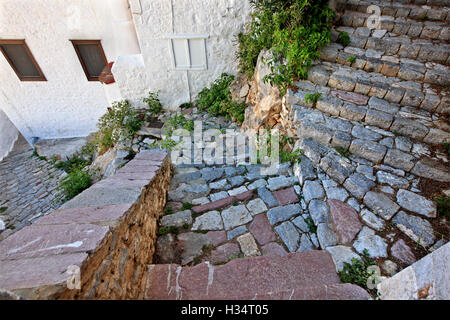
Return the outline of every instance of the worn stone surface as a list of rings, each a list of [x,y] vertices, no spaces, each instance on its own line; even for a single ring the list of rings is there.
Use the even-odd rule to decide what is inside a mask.
[[[340,245],[338,246],[327,247],[326,249],[331,255],[336,266],[336,270],[341,272],[344,267],[344,263],[347,263],[352,264],[352,259],[354,258],[360,260],[360,259],[359,255],[354,252],[350,247]]]
[[[246,226],[239,226],[227,232],[227,240],[231,240],[238,236],[242,235],[243,234],[247,233],[247,231],[248,231]]]
[[[285,206],[270,209],[267,213],[267,217],[271,225],[273,225],[279,222],[285,221],[296,215],[301,214],[302,210],[301,206],[297,204],[293,204]]]
[[[201,230],[222,230],[223,228],[223,223],[219,212],[217,211],[209,211],[200,216],[196,218],[192,227],[193,232],[194,231]]]
[[[334,246],[338,244],[338,237],[332,229],[332,225],[324,223],[320,223],[317,228],[317,235],[320,245],[322,249],[326,249],[327,247]]]
[[[405,242],[401,239],[400,239],[394,243],[390,250],[393,257],[394,257],[403,263],[407,265],[409,265],[413,264],[416,260],[415,256],[410,247],[407,246]]]
[[[433,229],[430,223],[426,220],[416,216],[409,215],[401,210],[392,220],[400,230],[414,241],[418,243],[423,246],[427,247],[433,244],[435,240],[435,237]]]
[[[311,200],[316,199],[320,199],[324,198],[325,194],[322,185],[317,181],[308,181],[310,180],[306,181],[303,187],[303,193],[305,201],[308,204]]]
[[[374,258],[387,257],[387,247],[388,245],[384,239],[374,233],[376,232],[367,227],[363,227],[356,240],[353,245],[356,251],[362,254],[365,248],[368,252],[370,257]]]
[[[334,230],[338,236],[340,244],[349,244],[355,237],[361,229],[362,225],[358,218],[358,213],[349,205],[345,203],[338,200],[327,200],[330,208],[330,214]]]
[[[181,227],[185,224],[191,225],[192,221],[192,215],[190,210],[186,210],[181,212],[180,212],[162,217],[161,221],[161,225],[166,227],[170,227],[172,226],[177,227]]]
[[[252,216],[255,216],[263,212],[267,211],[267,208],[264,202],[264,201],[259,198],[258,198],[248,202],[246,206],[247,208],[250,212]]]
[[[217,264],[226,262],[230,260],[233,256],[237,256],[240,254],[240,250],[237,244],[233,243],[227,243],[218,247],[214,250],[211,253],[211,254],[208,259],[212,264]]]
[[[274,197],[277,199],[278,203],[282,206],[299,202],[299,200],[298,196],[295,191],[293,187],[285,189],[279,190],[273,192]]]
[[[250,225],[249,230],[255,238],[260,245],[264,245],[270,242],[276,241],[276,236],[272,229],[272,228],[267,218],[264,214],[260,214],[256,216],[255,216],[251,224]]]
[[[280,256],[288,254],[288,253],[282,246],[277,243],[273,242],[272,242],[262,246],[261,251],[262,251],[262,255],[280,255]]]
[[[237,238],[237,242],[239,243],[241,250],[244,254],[244,255],[248,257],[260,255],[261,254],[255,241],[251,233],[247,233],[243,235],[242,235]]]
[[[371,209],[377,214],[386,220],[390,220],[394,214],[398,211],[400,207],[388,197],[386,195],[379,193],[370,191],[365,195],[364,200],[364,204]]]
[[[261,187],[257,189],[258,195],[267,205],[270,208],[275,207],[279,205],[277,200],[275,198],[271,192],[264,187]]]
[[[421,215],[432,218],[436,217],[437,212],[436,205],[434,202],[428,200],[422,196],[407,190],[402,189],[397,192],[397,203],[403,208]]]
[[[282,240],[290,252],[294,252],[297,250],[300,238],[300,234],[291,222],[288,221],[283,223],[276,227],[275,226],[275,230]]]
[[[330,219],[329,212],[329,207],[327,203],[321,200],[312,200],[309,205],[309,211],[310,215],[316,226],[320,223],[327,223],[331,221]]]
[[[183,233],[177,236],[180,244],[181,252],[181,260],[182,258],[181,264],[184,265],[192,262],[195,257],[199,255],[203,247],[210,244],[210,240],[204,234],[198,233],[191,232],[187,233]]]
[[[231,230],[231,229],[249,222],[252,220],[252,216],[244,205],[241,205],[237,206],[232,206],[227,209],[223,210],[222,213],[221,213],[225,229],[227,230]]]

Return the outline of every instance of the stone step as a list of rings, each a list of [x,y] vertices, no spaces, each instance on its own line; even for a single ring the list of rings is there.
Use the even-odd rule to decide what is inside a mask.
[[[202,263],[193,267],[183,267],[176,265],[151,265],[148,272],[145,299],[153,300],[164,299],[190,300],[197,299],[234,299],[238,297],[254,297],[261,294],[266,295],[270,292],[283,292],[295,289],[298,293],[301,288],[307,288],[320,287],[340,284],[335,265],[330,254],[326,251],[307,251],[300,253],[293,253],[283,256],[262,256],[249,258],[235,259],[224,265],[212,265],[208,262]]]
[[[295,93],[289,88],[286,102],[290,105],[297,105],[292,111],[291,119],[296,123],[302,116],[322,123],[327,122],[333,129],[336,125],[348,131],[355,125],[368,126],[380,136],[390,137],[393,142],[394,139],[404,141],[408,140],[411,147],[414,142],[436,145],[446,142],[450,142],[450,134],[444,120],[426,111],[391,103],[373,96],[371,97],[339,90],[333,90],[327,87],[320,86],[308,81],[295,82],[298,89]],[[321,95],[316,103],[305,101],[305,97],[320,91]],[[298,106],[317,110],[317,114],[311,114]],[[331,120],[327,116],[343,118],[338,122]],[[393,143],[386,143],[386,147],[392,147]],[[417,156],[421,156],[424,152],[420,152]],[[311,73],[316,72],[313,67]],[[411,148],[404,151],[410,152]],[[309,79],[315,80],[314,76]]]
[[[404,58],[398,58],[394,56],[382,54],[384,52],[371,49],[363,49],[349,46],[345,47],[337,43],[333,43],[323,50],[321,58],[326,61],[343,65],[370,72],[380,73],[389,77],[395,77],[407,81],[415,81],[428,83],[446,87],[450,86],[450,69],[448,66],[431,62],[423,63],[414,59]]]
[[[424,3],[417,4],[411,3],[405,3],[405,1],[368,0],[337,0],[338,10],[342,11],[346,9],[348,10],[366,13],[368,12],[368,7],[372,5],[378,6],[381,10],[381,15],[386,16],[391,16],[395,18],[406,18],[421,22],[428,21],[443,21],[450,22],[450,8],[441,5],[423,6]]]
[[[373,72],[369,73],[365,71],[341,65],[337,63],[322,61],[320,64],[315,66],[308,71],[308,79],[312,82],[323,87],[327,86],[331,88],[361,95],[382,99],[389,103],[399,105],[405,107],[413,107],[419,109],[419,114],[423,111],[446,115],[450,112],[450,91],[446,89],[440,90],[429,84],[412,81],[404,81],[395,77],[388,77],[380,73]],[[324,51],[321,55],[328,55]]]
[[[390,16],[385,16],[380,16],[377,29],[382,30],[386,30],[398,35],[406,35],[414,38],[439,40],[444,42],[450,40],[450,28],[447,22],[431,21],[419,22],[415,20],[401,17],[397,18]],[[358,28],[359,27],[369,27],[369,25],[373,19],[370,13],[346,10],[340,17],[340,25]]]
[[[341,26],[332,30],[332,40],[335,42],[340,32],[345,32],[349,34],[351,46],[364,49],[371,49],[381,51],[387,55],[394,55],[400,58],[407,58],[414,59],[425,62],[435,62],[449,64],[450,60],[450,44],[436,40],[422,39],[411,39],[409,36],[397,35],[389,33],[385,30],[373,30],[363,27],[358,28]]]

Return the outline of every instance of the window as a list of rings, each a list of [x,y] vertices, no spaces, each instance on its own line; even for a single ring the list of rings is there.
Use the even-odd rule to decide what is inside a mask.
[[[207,70],[206,47],[206,41],[207,35],[168,35],[165,37],[169,39],[169,45],[174,68],[178,70]]]
[[[10,65],[15,72],[18,77],[22,81],[46,81],[45,77],[24,40],[0,40],[0,50],[3,54]]]
[[[86,76],[89,81],[99,81],[99,76],[101,75],[102,71],[108,64],[107,60],[102,47],[100,40],[71,40]]]

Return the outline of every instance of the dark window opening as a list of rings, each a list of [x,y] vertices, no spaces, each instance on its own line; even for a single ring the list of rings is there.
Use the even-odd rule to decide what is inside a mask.
[[[45,77],[27,45],[24,40],[0,40],[0,50],[3,54],[10,65],[18,77],[22,81],[46,81]]]
[[[71,40],[86,76],[89,81],[98,81],[103,69],[108,65],[107,60],[102,47],[100,40]]]

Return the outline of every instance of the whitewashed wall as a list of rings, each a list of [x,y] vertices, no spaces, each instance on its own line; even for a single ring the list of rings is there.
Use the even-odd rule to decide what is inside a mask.
[[[1,53],[0,56],[0,108],[8,117],[29,142],[32,137],[47,138],[83,137],[96,129],[97,120],[106,110],[109,99],[119,98],[117,84],[105,86],[98,82],[88,82],[70,40],[71,39],[101,39],[104,50],[108,61],[114,61],[119,55],[140,53],[134,28],[128,8],[128,0],[0,0],[0,39],[25,39],[32,53],[40,66],[48,81],[44,82],[21,82]]]
[[[129,0],[139,42],[143,56],[121,56],[113,68],[113,73],[120,89],[122,96],[135,104],[141,103],[141,98],[147,95],[148,91],[160,91],[160,97],[164,106],[171,109],[175,109],[181,104],[195,98],[201,89],[208,86],[224,72],[237,74],[237,61],[235,57],[237,46],[237,36],[243,29],[244,23],[248,21],[251,8],[248,0]],[[169,34],[209,34],[206,44],[208,69],[204,71],[182,71],[174,70],[171,58],[168,40],[163,37]]]
[[[17,140],[19,134],[16,128],[2,110],[0,110],[0,161],[13,149],[14,144]]]

